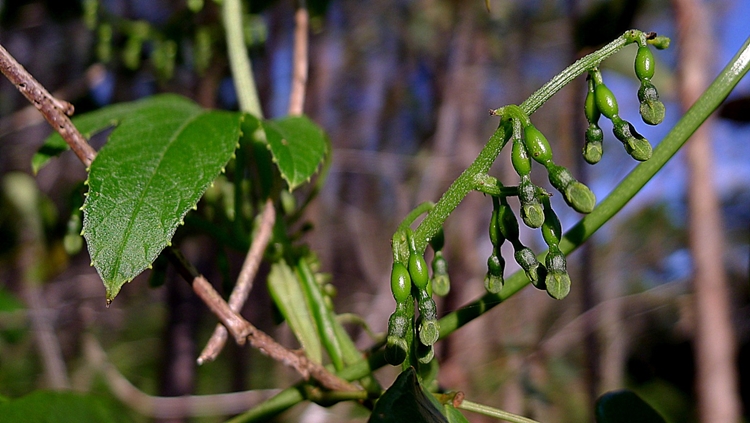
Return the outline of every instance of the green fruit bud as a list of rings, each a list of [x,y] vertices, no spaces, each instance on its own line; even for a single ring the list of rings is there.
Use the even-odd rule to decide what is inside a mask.
[[[394,366],[401,365],[399,364],[403,363],[408,353],[408,347],[405,339],[397,337],[392,336],[388,336],[386,346],[385,352],[385,356],[386,362]]]
[[[541,164],[545,164],[552,159],[552,153],[551,148],[545,136],[537,129],[532,124],[524,128],[524,140],[527,150],[532,158]]]
[[[651,79],[653,76],[655,71],[654,64],[655,64],[654,57],[652,53],[647,45],[643,45],[638,47],[634,65],[635,73],[639,80],[644,80]]]
[[[571,283],[566,267],[566,259],[564,255],[557,246],[551,246],[546,257],[547,276],[545,280],[546,290],[551,297],[557,299],[561,299],[568,295]]]
[[[588,81],[588,90],[587,95],[585,101],[584,109],[587,120],[590,124],[595,124],[600,120],[601,113],[596,104],[594,85],[593,79],[589,78]]]
[[[438,251],[435,254],[432,264],[433,274],[432,284],[435,295],[444,296],[448,294],[450,290],[450,280],[447,269],[447,262],[443,257],[442,252]]]
[[[596,203],[596,198],[589,188],[576,180],[572,175],[565,167],[552,164],[548,168],[550,182],[558,191],[562,193],[567,204],[580,213],[590,213],[593,209]]]
[[[514,252],[514,258],[519,265],[525,272],[532,284],[537,285],[539,280],[539,276],[538,271],[540,264],[535,255],[528,247],[524,247]]]
[[[603,84],[598,84],[595,88],[595,98],[597,107],[603,115],[610,119],[612,119],[619,114],[618,104],[614,95],[610,89]]]
[[[429,241],[431,246],[435,252],[441,251],[443,249],[445,237],[444,236],[444,232],[442,228],[440,228],[440,229]]]
[[[423,256],[419,254],[412,253],[409,258],[408,266],[408,270],[412,283],[419,289],[426,289],[428,284],[429,278],[427,266]]]
[[[513,139],[512,150],[511,156],[512,164],[516,172],[521,176],[529,175],[531,168],[531,161],[525,146],[521,139]]]
[[[516,218],[511,208],[506,202],[500,205],[498,216],[497,215],[499,229],[504,238],[516,242],[519,238],[519,226]]]
[[[434,358],[434,348],[430,345],[426,345],[418,344],[416,353],[418,362],[423,364],[427,364],[431,362]]]
[[[484,284],[487,291],[494,294],[500,292],[504,284],[503,273],[505,263],[503,258],[494,251],[488,259],[488,271],[484,280]]]
[[[391,283],[391,287],[394,298],[398,304],[408,300],[407,299],[411,294],[411,278],[409,272],[406,267],[401,263],[396,262],[392,264]]]
[[[613,132],[618,139],[622,142],[628,154],[635,159],[641,161],[647,160],[651,157],[652,149],[650,144],[647,139],[640,135],[630,123],[624,120],[618,118],[613,120]]]
[[[545,219],[542,228],[542,234],[545,241],[549,246],[556,246],[560,242],[562,235],[562,229],[558,218],[547,200],[544,205],[544,215]]]
[[[652,45],[656,48],[660,50],[663,50],[668,48],[670,44],[671,40],[667,37],[663,36],[657,36],[652,39],[648,40],[648,43]]]

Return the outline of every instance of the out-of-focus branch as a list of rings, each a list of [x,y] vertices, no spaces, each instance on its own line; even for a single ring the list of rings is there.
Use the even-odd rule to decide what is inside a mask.
[[[256,236],[248,252],[237,281],[229,299],[229,309],[238,314],[245,302],[253,285],[253,281],[258,269],[264,252],[270,240],[275,221],[276,213],[272,199],[269,198],[266,202],[262,213],[260,225]],[[215,359],[224,347],[227,337],[227,330],[223,325],[218,324],[204,349],[197,360],[199,365]]]
[[[294,49],[293,54],[293,78],[288,111],[289,115],[300,115],[303,113],[308,75],[308,63],[309,13],[307,9],[305,0],[298,0],[295,15]]]
[[[64,139],[85,166],[89,167],[94,158],[96,153],[72,123],[68,116],[73,114],[74,108],[70,103],[56,99],[35,79],[0,45],[0,70],[16,87],[44,116],[49,123]]]
[[[105,379],[113,394],[121,401],[144,416],[163,419],[236,414],[245,410],[278,393],[278,389],[258,390],[213,395],[170,397],[161,397],[148,395],[136,387],[112,364],[107,359],[106,354],[96,339],[91,335],[85,335],[83,347],[87,363],[95,369],[104,373]]]

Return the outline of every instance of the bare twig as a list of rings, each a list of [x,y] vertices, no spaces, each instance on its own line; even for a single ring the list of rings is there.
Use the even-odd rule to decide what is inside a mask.
[[[298,7],[295,13],[295,24],[293,62],[293,75],[292,86],[288,111],[290,115],[300,115],[303,113],[308,75],[308,63],[309,13],[307,9],[305,0],[297,0]]]
[[[241,346],[247,338],[252,346],[275,360],[295,369],[305,379],[313,378],[325,387],[331,390],[349,391],[358,389],[330,372],[321,365],[310,361],[305,355],[296,353],[281,345],[268,335],[231,310],[228,305],[215,290],[211,284],[192,267],[176,249],[168,249],[169,257],[182,276],[191,283],[194,291],[201,298]]]
[[[260,225],[256,236],[247,254],[235,286],[229,298],[229,309],[238,314],[245,302],[253,285],[253,281],[265,250],[271,237],[272,231],[275,222],[276,212],[271,198],[266,201],[262,214]],[[224,347],[227,337],[227,329],[219,323],[197,360],[199,365],[214,360]]]
[[[106,354],[97,340],[91,335],[85,335],[83,346],[86,362],[96,370],[103,372],[107,383],[114,396],[134,410],[145,416],[162,419],[176,419],[190,417],[224,415],[239,413],[278,393],[278,389],[244,391],[224,394],[168,397],[151,396],[138,389],[111,363],[107,359]]]
[[[96,153],[72,123],[68,116],[73,114],[74,108],[70,103],[56,99],[37,81],[0,45],[0,70],[16,87],[44,116],[49,123],[64,139],[85,166],[89,167],[94,158]]]

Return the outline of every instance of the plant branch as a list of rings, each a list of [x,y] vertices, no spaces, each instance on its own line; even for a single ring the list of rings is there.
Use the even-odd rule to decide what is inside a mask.
[[[214,289],[210,283],[175,249],[168,249],[168,256],[183,277],[191,283],[194,291],[216,316],[234,338],[238,344],[243,345],[247,339],[252,346],[275,360],[295,369],[305,379],[313,378],[325,387],[331,390],[350,391],[358,389],[330,372],[321,365],[311,361],[303,354],[298,354],[286,348],[277,342],[271,337],[231,310],[228,305]]]
[[[252,288],[254,279],[267,246],[271,238],[276,216],[273,200],[269,198],[266,202],[261,216],[260,225],[256,236],[253,241],[243,264],[237,281],[228,301],[229,309],[238,314],[245,302]],[[215,359],[224,347],[227,339],[227,330],[222,324],[218,324],[204,349],[197,360],[199,365]]]
[[[10,55],[4,47],[0,44],[0,70],[16,87],[42,114],[48,122],[62,137],[86,167],[88,168],[96,155],[95,151],[70,121],[69,116],[73,114],[74,108],[72,104],[59,100],[54,97]]]
[[[241,111],[249,113],[262,120],[263,115],[256,87],[251,64],[244,38],[242,19],[243,13],[240,0],[223,0],[222,17],[225,30],[230,66]]]

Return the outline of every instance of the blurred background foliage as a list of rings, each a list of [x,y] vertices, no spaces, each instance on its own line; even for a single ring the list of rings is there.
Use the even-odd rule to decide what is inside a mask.
[[[307,113],[328,131],[334,147],[330,176],[319,198],[306,212],[315,229],[306,236],[338,291],[336,311],[360,314],[375,332],[383,332],[393,304],[388,281],[390,258],[389,238],[402,217],[420,201],[435,200],[474,158],[498,122],[486,110],[518,102],[575,59],[633,26],[674,37],[673,13],[667,0],[491,0],[489,12],[483,1],[437,0],[309,0],[312,19]],[[530,288],[436,346],[442,387],[462,390],[472,399],[546,422],[591,422],[592,400],[606,390],[627,386],[638,392],[674,422],[695,422],[690,259],[686,244],[686,185],[682,159],[678,157],[616,218],[571,258],[573,291],[559,303]],[[229,347],[217,361],[196,369],[195,358],[216,322],[171,269],[163,286],[151,289],[146,273],[127,286],[110,308],[105,308],[104,291],[85,250],[70,256],[63,249],[70,216],[79,204],[85,171],[72,154],[64,154],[31,179],[30,158],[51,130],[6,80],[0,84],[0,395],[14,398],[53,385],[41,375],[43,355],[33,336],[29,306],[36,292],[60,356],[68,387],[118,398],[124,412],[137,422],[151,420],[132,410],[134,400],[117,396],[92,364],[86,339],[93,334],[121,375],[146,394],[168,396],[280,387],[296,377],[250,348]],[[190,96],[205,107],[236,108],[217,5],[211,0],[0,1],[0,41],[48,90],[75,104],[78,113],[164,91]],[[750,87],[746,80],[732,96],[735,107],[714,125],[717,185],[723,206],[727,244],[725,263],[731,283],[733,323],[740,346],[741,391],[745,410],[750,410],[750,311],[748,284],[750,204],[750,132],[743,109]],[[535,125],[549,137],[559,161],[589,184],[601,200],[634,165],[605,127],[605,157],[597,167],[582,165],[584,81],[580,78],[532,116]],[[294,2],[265,0],[248,2],[245,34],[267,116],[285,115],[290,88]],[[446,253],[454,286],[438,306],[441,313],[454,310],[482,293],[485,259],[491,248],[486,233],[492,203],[480,194],[469,195],[446,223]],[[184,251],[212,281],[230,280],[239,271],[242,255],[198,233],[178,233]],[[716,63],[708,63],[715,74],[748,34],[741,18],[750,13],[744,0],[717,0],[708,3],[715,26]],[[618,97],[624,118],[637,122],[637,81],[632,74],[633,47],[604,63],[605,79]],[[665,124],[641,131],[656,144],[680,115],[674,90],[675,52],[671,50],[657,52],[657,84],[669,111]],[[273,323],[270,297],[260,283],[243,311],[250,321],[288,344],[294,341],[286,328]],[[277,421],[365,421],[366,412],[343,403],[329,411],[314,405],[295,408]],[[504,154],[492,172],[509,185],[517,182]],[[359,326],[348,325],[363,349],[373,342]],[[579,219],[559,202],[564,228]],[[377,373],[387,387],[395,374],[393,369]],[[542,246],[534,233],[524,233],[526,245]],[[193,421],[221,421],[222,417],[204,417]]]

